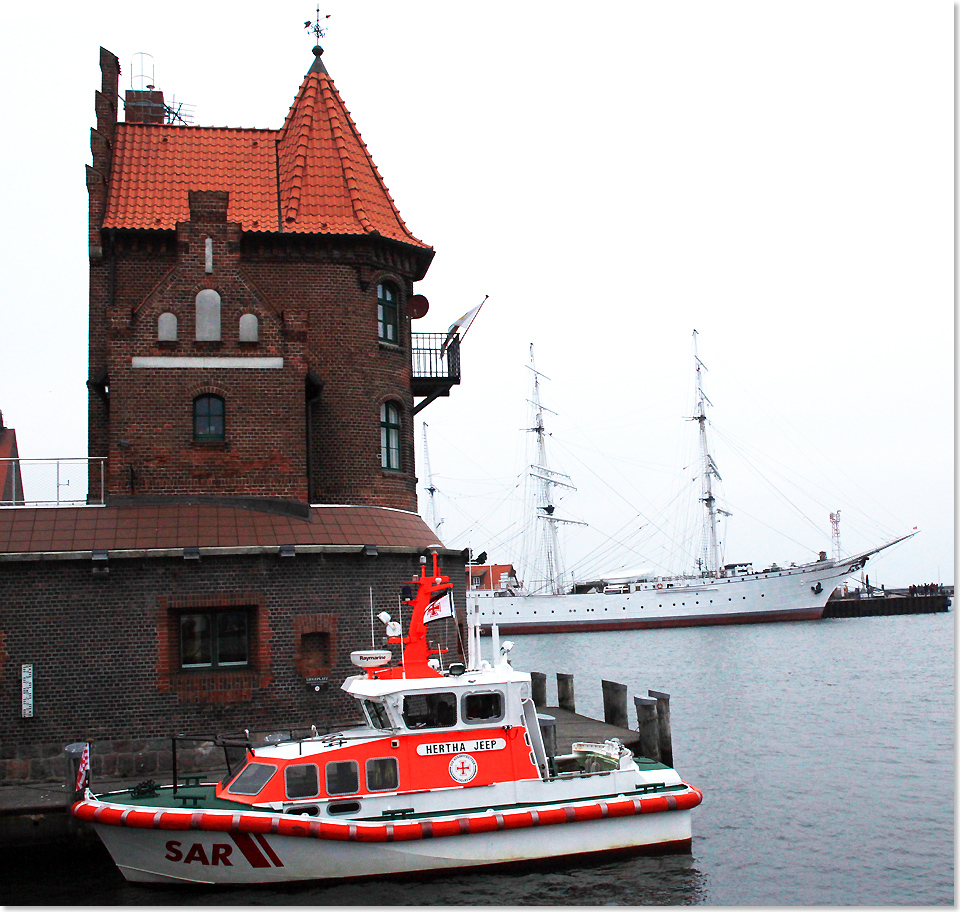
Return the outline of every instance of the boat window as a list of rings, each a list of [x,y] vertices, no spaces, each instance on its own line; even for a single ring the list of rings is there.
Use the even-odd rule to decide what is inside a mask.
[[[285,772],[285,782],[286,796],[291,799],[315,797],[319,795],[319,778],[318,767],[310,762],[301,764],[293,764],[286,767]]]
[[[250,762],[242,769],[227,789],[232,794],[252,796],[258,794],[277,771],[277,766],[258,762]]]
[[[392,728],[386,709],[382,704],[374,701],[366,700],[361,701],[369,722],[372,727],[383,730],[388,730]]]
[[[326,784],[327,795],[341,795],[354,793],[359,791],[359,775],[357,761],[335,761],[327,763],[325,770]]]
[[[392,791],[398,789],[398,764],[396,758],[392,757],[370,759],[366,761],[365,767],[367,790],[372,791]]]
[[[361,806],[359,802],[342,802],[334,804],[332,803],[327,806],[327,812],[331,815],[339,815],[355,813],[359,811]]]
[[[500,692],[492,691],[493,692],[475,693],[465,695],[462,701],[462,717],[464,722],[471,723],[497,721],[503,718],[504,712],[504,705],[503,696]]]
[[[452,692],[441,693],[409,694],[404,697],[403,709],[402,713],[405,725],[411,729],[436,728],[442,728],[454,726],[457,720],[456,703],[456,697]]]
[[[284,809],[285,813],[293,815],[310,816],[319,816],[320,810],[317,805],[298,805],[296,806],[289,806]]]

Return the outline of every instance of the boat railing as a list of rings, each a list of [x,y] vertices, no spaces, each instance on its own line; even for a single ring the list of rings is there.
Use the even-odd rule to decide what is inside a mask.
[[[203,774],[198,774],[191,763],[191,769],[186,776],[178,757],[178,750],[183,743],[206,743],[223,749],[226,777],[221,781],[225,782],[233,776],[235,765],[241,765],[248,751],[254,748],[282,742],[296,742],[301,744],[306,741],[321,740],[349,728],[356,727],[358,720],[352,719],[345,721],[334,721],[322,726],[311,725],[279,730],[275,729],[256,731],[243,730],[232,732],[206,733],[181,733],[171,737],[171,753],[173,793],[177,794],[178,788],[199,785]],[[243,753],[238,757],[236,752],[242,749]],[[231,758],[231,748],[235,752]],[[181,779],[187,780],[181,785]]]

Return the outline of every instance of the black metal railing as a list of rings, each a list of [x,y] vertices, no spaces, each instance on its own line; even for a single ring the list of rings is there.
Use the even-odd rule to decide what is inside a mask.
[[[459,334],[455,334],[447,343],[447,333],[413,333],[412,338],[412,367],[414,380],[442,380],[454,383],[460,383],[460,343]]]

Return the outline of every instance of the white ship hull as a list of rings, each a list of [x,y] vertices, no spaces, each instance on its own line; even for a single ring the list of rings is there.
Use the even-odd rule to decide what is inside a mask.
[[[240,834],[224,825],[224,831],[140,829],[93,824],[127,881],[152,883],[175,882],[245,885],[390,876],[537,862],[560,856],[566,861],[605,854],[655,854],[689,850],[691,842],[691,810],[676,811],[567,823],[533,831],[528,828],[405,841],[371,842],[308,838],[278,834],[268,823],[261,834]]]
[[[832,591],[848,576],[861,568],[873,552],[839,561],[827,560],[792,568],[717,578],[676,578],[611,587],[605,591],[576,594],[507,596],[467,592],[468,611],[477,611],[482,625],[497,625],[501,634],[573,632],[755,623],[820,619]]]

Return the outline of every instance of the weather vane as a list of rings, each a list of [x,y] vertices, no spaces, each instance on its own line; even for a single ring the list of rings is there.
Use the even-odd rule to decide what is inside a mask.
[[[316,20],[313,24],[309,20],[304,22],[304,28],[313,32],[315,36],[316,44],[319,44],[321,38],[325,36],[327,29],[321,27],[320,23],[319,4],[316,11]],[[331,14],[327,14],[324,18],[327,19],[331,18]]]

